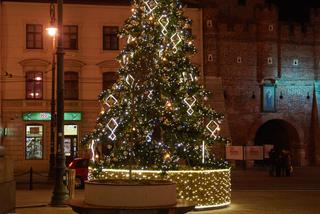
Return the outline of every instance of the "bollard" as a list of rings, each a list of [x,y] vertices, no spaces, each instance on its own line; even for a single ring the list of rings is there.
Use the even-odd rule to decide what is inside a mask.
[[[67,187],[69,191],[69,199],[73,199],[74,198],[75,190],[75,171],[76,173],[75,169],[68,169],[67,172]]]
[[[33,190],[33,171],[32,167],[30,167],[30,171],[29,184],[29,189],[30,191]]]

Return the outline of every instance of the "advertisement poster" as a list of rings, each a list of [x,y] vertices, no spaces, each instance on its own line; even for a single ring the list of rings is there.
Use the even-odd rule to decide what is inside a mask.
[[[226,146],[226,159],[229,160],[242,160],[244,159],[243,152],[243,147],[241,146]]]
[[[263,160],[264,158],[264,151],[263,146],[246,146],[245,149],[245,156],[246,160]]]

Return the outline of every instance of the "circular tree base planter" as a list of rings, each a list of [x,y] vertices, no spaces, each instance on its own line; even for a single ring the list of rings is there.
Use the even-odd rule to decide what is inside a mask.
[[[168,171],[164,177],[161,171],[151,170],[132,170],[132,178],[138,180],[153,180],[164,179],[171,182],[176,183],[177,189],[176,188],[177,195],[177,199],[187,200],[196,203],[196,209],[204,209],[213,208],[224,207],[228,206],[231,202],[231,171],[228,167],[228,169],[202,170],[186,170]],[[121,169],[103,169],[101,176],[107,179],[125,179],[129,177],[129,170]]]
[[[176,189],[176,184],[168,181],[154,180],[145,180],[141,181],[135,180],[131,181],[127,180],[121,180],[112,179],[108,180],[97,180],[89,181],[85,183],[85,195],[84,202],[91,205],[111,207],[149,207],[170,206],[175,205],[177,200]]]

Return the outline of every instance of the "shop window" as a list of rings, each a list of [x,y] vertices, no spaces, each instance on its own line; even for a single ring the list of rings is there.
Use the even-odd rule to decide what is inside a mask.
[[[26,75],[26,99],[42,99],[43,97],[43,76],[42,72],[27,72]]]
[[[63,27],[63,47],[66,49],[71,49],[75,50],[78,49],[78,26],[76,25],[66,25],[64,26]]]
[[[78,72],[65,72],[64,77],[65,84],[64,97],[67,100],[75,100],[79,99],[79,76]]]
[[[26,27],[26,48],[29,49],[42,49],[43,47],[43,29],[42,25],[38,24],[27,24]]]
[[[103,88],[102,86],[103,90],[105,90],[110,89],[115,82],[116,82],[117,78],[117,73],[115,72],[104,72],[103,75]]]
[[[118,27],[110,26],[103,26],[103,50],[118,50],[119,48],[119,42],[118,33],[119,29]]]
[[[41,125],[28,125],[26,126],[25,149],[25,159],[28,160],[32,160],[43,159],[43,126]]]
[[[78,126],[76,125],[64,125],[64,150],[66,158],[66,163],[69,164],[77,155],[78,147],[77,149],[78,141]]]

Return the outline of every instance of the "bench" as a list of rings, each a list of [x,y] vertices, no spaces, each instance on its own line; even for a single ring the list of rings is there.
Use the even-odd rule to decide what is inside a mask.
[[[195,203],[179,199],[176,204],[172,206],[156,207],[110,207],[98,206],[87,204],[82,200],[70,200],[65,203],[70,206],[76,213],[83,214],[184,214],[190,211],[194,210],[196,204]]]

